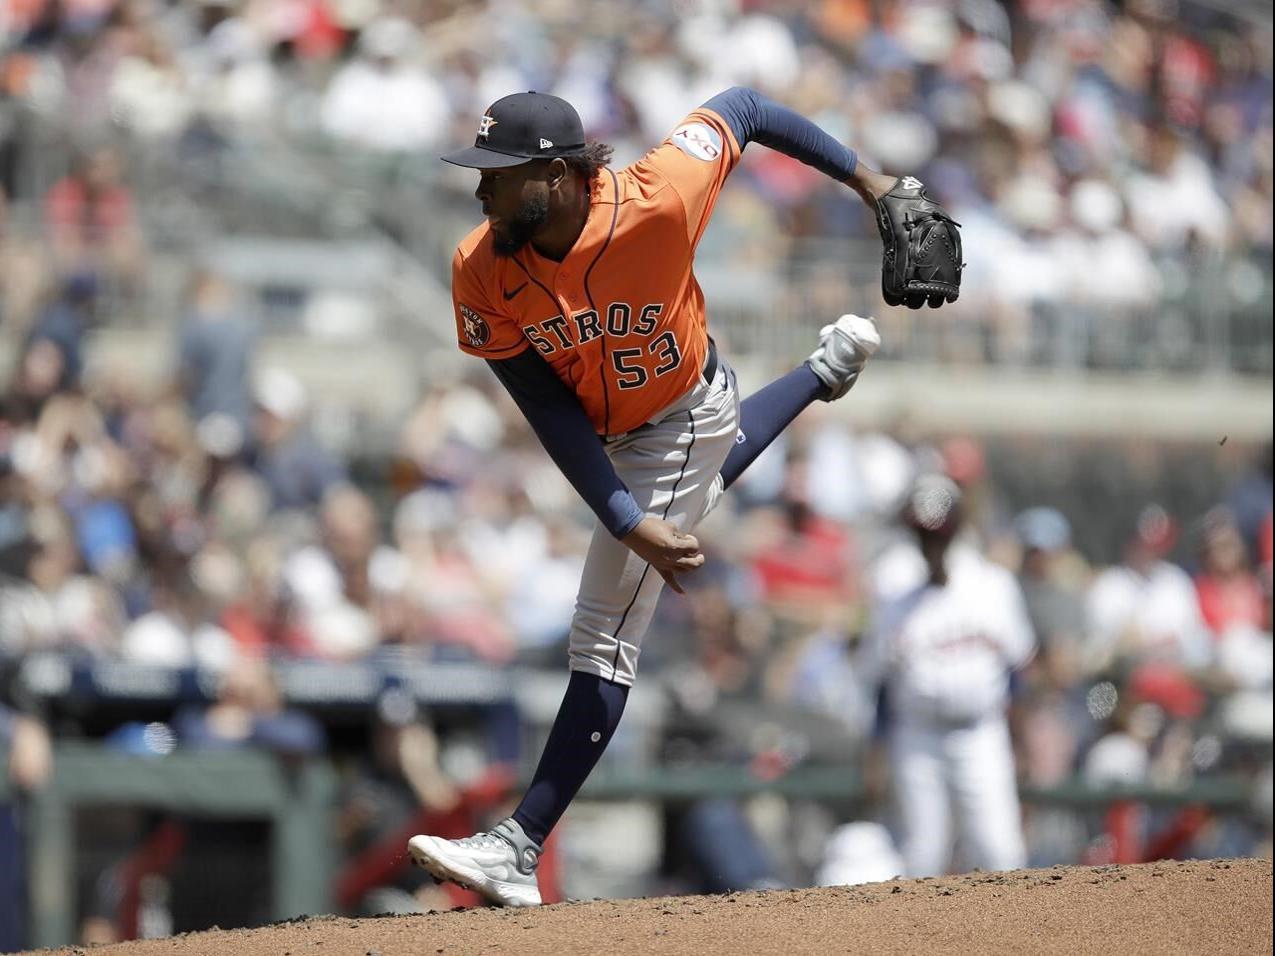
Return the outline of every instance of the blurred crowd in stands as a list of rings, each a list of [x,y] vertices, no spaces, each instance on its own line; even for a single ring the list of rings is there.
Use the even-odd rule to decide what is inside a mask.
[[[70,257],[89,253],[128,284],[140,269],[136,213],[108,138],[124,133],[134,145],[208,163],[220,143],[288,138],[316,150],[322,140],[365,154],[417,163],[467,193],[473,178],[431,162],[441,145],[468,141],[485,106],[512,89],[558,92],[578,106],[591,136],[615,144],[617,162],[629,161],[663,138],[685,112],[731,84],[751,85],[813,118],[881,169],[920,175],[963,224],[969,266],[955,316],[1030,333],[1027,311],[1066,306],[1072,316],[1138,315],[1169,302],[1200,322],[1199,309],[1252,308],[1263,298],[1271,246],[1272,136],[1270,30],[1253,21],[1189,0],[1058,0],[926,2],[922,0],[654,0],[590,3],[582,10],[561,2],[230,0],[11,0],[0,10],[2,197],[44,202],[44,229],[63,277]],[[755,149],[723,201],[703,254],[763,270],[785,260],[793,239],[873,235],[873,226],[858,199],[829,190],[818,173],[765,149]],[[21,195],[40,143],[24,143],[24,115],[53,119],[80,146],[81,160],[45,195]],[[8,254],[9,322],[36,307],[29,251]],[[1203,302],[1187,301],[1188,284],[1214,278]],[[1226,267],[1210,278],[1200,267],[1226,256]],[[845,297],[834,270],[829,295]]]
[[[242,662],[282,659],[360,660],[392,648],[424,660],[559,668],[592,519],[486,370],[428,389],[401,428],[397,452],[363,491],[307,426],[307,390],[291,373],[254,362],[254,333],[226,282],[205,274],[196,281],[173,348],[171,382],[155,394],[124,375],[78,376],[78,343],[38,331],[4,385],[0,427],[0,650],[11,662],[41,650],[170,667],[198,667],[229,676],[227,693],[243,701],[279,701]],[[1144,689],[1161,709],[1194,719],[1216,695],[1230,732],[1270,740],[1271,688],[1271,466],[1269,445],[1251,449],[1252,464],[1205,514],[1170,515],[1157,506],[1107,519],[1128,524],[1125,554],[1111,565],[1074,547],[1068,518],[1055,508],[1008,509],[977,443],[967,438],[853,432],[819,406],[760,459],[701,532],[711,560],[689,580],[690,598],[666,600],[643,657],[644,675],[669,677],[679,701],[702,716],[723,699],[754,699],[826,712],[858,740],[871,735],[872,705],[855,687],[853,649],[908,544],[895,513],[916,473],[941,470],[962,484],[972,505],[968,540],[1019,574],[1041,649],[1025,686],[1024,779],[1047,786],[1081,767],[1134,779],[1152,773],[1157,735],[1130,725],[1128,702],[1095,722],[1076,721],[1095,680]],[[1122,744],[1087,754],[1088,735],[1110,718]]]
[[[146,280],[144,206],[106,132],[192,155],[217,137],[324,136],[368,152],[412,157],[470,138],[486,104],[513,89],[553,90],[574,102],[592,134],[629,160],[663,137],[683,113],[731,83],[752,85],[814,118],[880,168],[922,174],[963,224],[971,262],[959,308],[1007,318],[1040,299],[1149,311],[1171,293],[1161,261],[1197,264],[1222,253],[1271,259],[1271,31],[1188,2],[1060,0],[924,2],[459,2],[6,0],[0,15],[0,338],[15,343],[13,367],[0,370],[0,657],[9,671],[37,652],[207,670],[222,680],[215,705],[173,719],[178,746],[260,745],[291,754],[325,751],[324,728],[286,702],[266,665],[279,660],[359,661],[392,650],[420,659],[559,669],[592,519],[484,369],[428,386],[370,486],[315,436],[309,417],[315,398],[289,371],[261,365],[252,305],[214,270],[194,274],[171,330],[171,375],[156,389],[125,367],[87,367],[84,340],[104,301]],[[761,459],[700,533],[710,561],[687,581],[688,598],[664,600],[643,656],[643,676],[666,684],[678,715],[665,757],[740,760],[773,775],[819,751],[819,738],[776,731],[771,715],[816,714],[856,743],[874,735],[874,703],[855,681],[854,651],[908,536],[894,518],[915,474],[942,470],[963,486],[972,508],[967,540],[1019,575],[1040,650],[1016,683],[1015,727],[1022,784],[1043,789],[1071,779],[1179,784],[1223,768],[1259,781],[1255,811],[1198,852],[1270,852],[1271,630],[1271,446],[1251,449],[1252,465],[1201,513],[1171,514],[1155,505],[1105,518],[1128,526],[1122,557],[1084,553],[1072,538],[1073,515],[1048,507],[1010,508],[970,439],[852,431],[816,408]],[[766,150],[752,151],[712,235],[740,264],[772,259],[788,236],[842,237],[872,233],[856,202],[832,197],[818,175]],[[447,742],[402,701],[381,706],[369,768],[343,816],[351,844],[393,827],[367,818],[367,805],[451,807],[456,783],[438,769]],[[0,733],[18,789],[41,787],[52,767],[48,730],[11,680],[0,692]],[[24,195],[23,110],[58,119],[83,143],[79,161],[38,196]],[[1101,850],[1042,813],[1028,836],[1035,864],[1101,858]],[[6,215],[5,200],[37,204],[34,234]],[[1238,297],[1261,295],[1261,273],[1229,272]]]

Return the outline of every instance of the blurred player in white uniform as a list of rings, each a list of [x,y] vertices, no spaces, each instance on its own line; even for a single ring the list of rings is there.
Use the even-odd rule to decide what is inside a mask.
[[[873,624],[860,655],[860,672],[871,687],[885,686],[886,724],[901,847],[908,877],[943,875],[951,864],[954,839],[958,834],[964,863],[988,871],[1016,869],[1026,862],[1007,714],[1010,672],[1026,665],[1036,648],[1019,586],[1011,574],[953,539],[961,521],[960,492],[953,482],[936,474],[917,479],[903,510],[904,521],[915,531],[927,573],[924,581],[883,600],[875,610]]]

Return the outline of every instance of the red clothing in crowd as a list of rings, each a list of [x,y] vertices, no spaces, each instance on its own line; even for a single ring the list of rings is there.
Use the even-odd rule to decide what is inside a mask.
[[[1216,638],[1228,629],[1236,624],[1261,627],[1263,613],[1261,588],[1255,575],[1244,573],[1225,578],[1213,575],[1203,574],[1197,576],[1195,582],[1200,609],[1205,622]]]
[[[68,176],[53,184],[45,200],[46,227],[56,239],[69,238],[86,245],[95,245],[105,241],[118,232],[132,227],[135,220],[133,199],[129,191],[123,186],[110,186],[92,194],[82,180]]]
[[[768,601],[841,600],[851,596],[848,584],[852,567],[852,542],[846,530],[838,523],[816,516],[807,516],[785,539],[773,544],[754,560],[753,567],[759,578],[764,596]]]

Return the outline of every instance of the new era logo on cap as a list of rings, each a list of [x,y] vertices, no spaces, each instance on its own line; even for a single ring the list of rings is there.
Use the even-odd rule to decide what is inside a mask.
[[[497,168],[515,165],[531,160],[579,155],[587,148],[583,127],[577,111],[566,101],[550,94],[527,92],[503,97],[488,108],[481,120],[473,146],[447,154],[442,158],[448,162],[473,168]]]

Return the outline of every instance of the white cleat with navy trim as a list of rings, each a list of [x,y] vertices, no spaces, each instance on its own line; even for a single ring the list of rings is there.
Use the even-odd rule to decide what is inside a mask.
[[[475,891],[492,903],[502,906],[520,907],[541,905],[541,898],[535,874],[543,848],[531,841],[512,817],[496,825],[492,830],[459,840],[449,840],[427,835],[416,835],[409,840],[408,849],[415,862],[440,880],[451,882]]]
[[[821,400],[828,402],[841,398],[852,388],[867,361],[880,347],[881,339],[872,319],[847,313],[820,330],[820,346],[806,361],[828,390]]]

